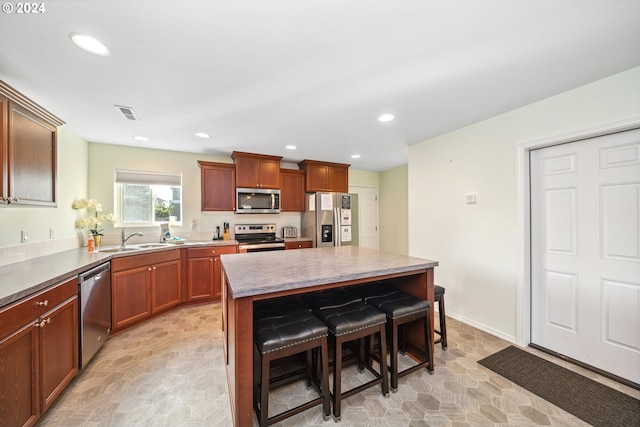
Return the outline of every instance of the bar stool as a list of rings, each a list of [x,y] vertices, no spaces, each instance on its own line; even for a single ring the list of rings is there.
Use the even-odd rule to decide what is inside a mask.
[[[301,299],[295,298],[261,302],[254,304],[254,387],[254,406],[260,427],[266,427],[320,404],[323,404],[323,415],[326,421],[331,412],[328,376],[328,347],[327,343],[328,329],[326,325],[316,317]],[[304,352],[307,352],[307,376],[308,386],[311,370],[310,350],[319,350],[321,354],[319,397],[269,418],[268,397],[270,386],[270,373],[272,361]]]
[[[387,325],[391,343],[390,365],[391,377],[391,391],[397,391],[399,378],[424,367],[428,369],[430,375],[434,372],[430,328],[430,302],[403,292],[388,284],[379,282],[349,288],[349,291],[359,296],[368,304],[385,313],[387,317]],[[425,359],[412,366],[401,371],[398,370],[398,345],[399,327],[418,320],[423,320],[424,330]]]
[[[445,304],[444,300],[445,288],[436,284],[434,287],[434,295],[435,293],[434,301],[438,304],[439,316],[439,321],[440,329],[438,330],[434,329],[434,332],[441,337],[433,342],[436,344],[441,343],[442,349],[447,350],[446,318],[445,313]]]
[[[368,363],[365,367],[376,377],[366,383],[346,391],[342,391],[342,362],[343,344],[351,341],[358,340],[371,335],[380,334],[380,360],[386,360],[386,339],[385,330],[386,318],[385,314],[362,302],[359,297],[342,289],[338,289],[319,293],[306,295],[302,298],[312,307],[316,316],[326,324],[335,344],[335,350],[332,399],[333,403],[333,415],[336,422],[341,418],[341,400],[380,383],[384,395],[388,395],[389,387],[386,363],[379,363],[379,372],[375,371]]]

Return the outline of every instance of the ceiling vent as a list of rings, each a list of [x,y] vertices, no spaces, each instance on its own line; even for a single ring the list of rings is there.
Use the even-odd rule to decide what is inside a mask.
[[[140,121],[139,117],[137,115],[133,109],[134,108],[116,105],[114,106],[129,120],[136,121]]]

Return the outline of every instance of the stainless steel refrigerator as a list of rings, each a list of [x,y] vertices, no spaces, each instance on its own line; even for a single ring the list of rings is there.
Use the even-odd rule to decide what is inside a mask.
[[[320,192],[316,193],[306,193],[306,209],[302,219],[302,236],[313,238],[313,247],[323,247],[353,245],[358,247],[358,195],[350,193],[339,193]]]

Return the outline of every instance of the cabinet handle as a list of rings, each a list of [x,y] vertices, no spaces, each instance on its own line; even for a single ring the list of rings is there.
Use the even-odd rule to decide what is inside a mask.
[[[217,252],[214,250],[210,251],[215,254]]]
[[[153,270],[156,270],[156,267],[154,265]]]
[[[210,262],[213,262],[215,260],[212,258],[211,257]]]
[[[151,267],[148,267],[148,271],[151,271],[152,270]]]
[[[37,323],[33,326],[43,328],[45,325],[50,323],[52,319],[48,318],[44,320],[43,320],[39,323]]]
[[[48,300],[45,300],[43,301],[35,303],[39,306],[46,306],[44,307],[48,306]]]

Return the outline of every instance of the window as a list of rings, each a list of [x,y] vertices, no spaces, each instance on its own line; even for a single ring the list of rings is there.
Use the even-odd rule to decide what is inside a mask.
[[[162,223],[172,222],[176,225],[182,225],[182,178],[181,173],[125,170],[115,169],[115,186],[117,217],[122,225],[136,226],[155,225]]]

